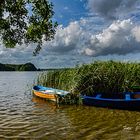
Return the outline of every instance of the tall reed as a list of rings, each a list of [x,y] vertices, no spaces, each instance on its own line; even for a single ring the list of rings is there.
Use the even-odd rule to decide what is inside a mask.
[[[107,62],[100,61],[96,61],[96,62],[89,64],[85,64],[81,66],[71,69],[56,70],[45,73],[42,73],[38,78],[38,84],[40,84],[46,86],[57,88],[70,91],[77,94],[78,93],[90,95],[96,94],[97,92],[101,92],[105,94],[119,93],[122,92],[127,91],[131,86],[136,85],[140,85],[140,64],[138,63],[127,63],[111,61],[105,61]]]

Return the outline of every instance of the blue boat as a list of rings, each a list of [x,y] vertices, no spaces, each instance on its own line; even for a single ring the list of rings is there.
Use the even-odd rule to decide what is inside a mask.
[[[102,94],[99,93],[93,96],[81,95],[81,96],[83,103],[83,104],[92,106],[101,107],[112,108],[116,109],[133,110],[140,110],[140,92],[127,92],[119,94],[115,94],[111,96],[109,96],[107,97]]]

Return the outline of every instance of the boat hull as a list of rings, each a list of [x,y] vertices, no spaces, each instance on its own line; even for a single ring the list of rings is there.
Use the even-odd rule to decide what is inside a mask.
[[[33,94],[38,97],[49,100],[53,101],[57,101],[57,96],[54,94],[46,94],[42,92],[33,90]]]
[[[83,104],[91,106],[101,107],[110,108],[118,109],[131,110],[140,110],[140,99],[133,99],[131,100],[132,99],[128,100],[118,99],[119,100],[115,99],[114,100],[112,99],[108,99],[98,98],[98,99],[93,97],[87,96],[82,96],[82,98]]]

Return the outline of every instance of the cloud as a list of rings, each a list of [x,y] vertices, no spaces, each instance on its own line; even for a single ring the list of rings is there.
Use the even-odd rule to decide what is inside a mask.
[[[76,45],[79,45],[80,41],[81,33],[82,35],[82,30],[78,22],[74,21],[76,22],[71,22],[68,26],[64,28],[63,26],[59,26],[57,29],[56,34],[54,40],[53,40],[49,42],[45,42],[43,45],[46,50],[47,51],[61,54],[65,53],[69,53],[74,51],[78,46]]]
[[[136,26],[132,31],[133,36],[135,37],[136,41],[140,42],[140,26]]]
[[[104,55],[115,54],[122,55],[130,53],[140,52],[140,47],[139,37],[140,39],[139,33],[140,33],[138,29],[137,31],[137,28],[140,29],[140,26],[135,26],[131,20],[129,19],[127,20],[119,21],[119,20],[112,23],[108,28],[104,29],[101,33],[94,35],[91,36],[89,40],[88,47],[83,50],[83,53],[90,56],[100,56]]]
[[[78,21],[72,22],[67,27],[59,26],[56,32],[56,36],[55,36],[54,40],[53,40],[49,42],[45,42],[43,46],[44,50],[44,55],[46,55],[46,52],[57,55],[67,54],[76,55],[84,55],[96,57],[97,56],[103,56],[113,54],[122,55],[131,53],[140,52],[140,26],[133,23],[130,19],[124,20],[118,20],[113,22],[110,26],[106,27],[105,25],[101,24],[102,28],[98,29],[99,27],[100,26],[97,27],[98,31],[96,31],[96,24],[95,23],[85,19],[81,19],[78,23]]]
[[[138,8],[137,5],[140,4],[140,1],[138,0],[88,0],[87,5],[87,6],[90,10],[91,11],[97,13],[102,16],[108,19],[116,19],[120,16],[124,16],[124,15],[129,13],[130,12],[137,9],[135,8]]]

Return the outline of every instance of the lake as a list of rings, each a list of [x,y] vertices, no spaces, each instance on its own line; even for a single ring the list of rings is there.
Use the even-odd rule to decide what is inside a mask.
[[[27,139],[31,140],[35,139],[48,140],[140,140],[140,112],[130,111],[117,110],[101,108],[92,107],[81,105],[63,105],[57,106],[53,103],[42,100],[33,96],[31,90],[34,82],[39,72],[0,72],[0,139]]]

